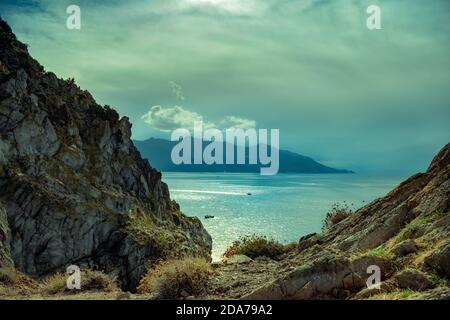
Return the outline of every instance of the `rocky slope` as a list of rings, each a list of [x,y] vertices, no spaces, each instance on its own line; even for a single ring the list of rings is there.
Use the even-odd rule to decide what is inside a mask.
[[[103,270],[118,277],[124,289],[134,289],[151,261],[173,255],[186,254],[209,256],[211,248],[211,239],[198,219],[187,217],[180,213],[178,205],[170,199],[168,188],[161,180],[161,174],[143,160],[131,140],[131,125],[127,117],[120,118],[112,108],[99,106],[88,92],[81,90],[72,80],[60,80],[52,72],[46,72],[28,53],[26,45],[18,41],[7,24],[0,19],[0,266],[13,266],[18,270],[32,277],[39,278],[60,271],[73,264]]]
[[[205,298],[282,299],[321,299],[368,298],[372,296],[390,299],[399,298],[450,299],[450,144],[447,144],[433,160],[426,173],[416,174],[402,183],[390,193],[366,206],[321,234],[311,234],[300,239],[297,249],[276,260],[259,259],[238,264],[221,264],[217,265]],[[383,282],[380,289],[368,289],[366,283],[369,276],[366,269],[373,264],[380,267]]]

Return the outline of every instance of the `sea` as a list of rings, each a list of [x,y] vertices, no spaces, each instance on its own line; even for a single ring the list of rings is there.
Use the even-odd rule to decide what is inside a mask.
[[[263,176],[251,173],[181,173],[165,172],[162,179],[168,184],[172,199],[180,204],[182,212],[189,216],[197,216],[213,239],[212,257],[214,261],[220,260],[223,253],[230,244],[241,237],[254,234],[267,236],[283,243],[297,242],[301,236],[315,232],[320,232],[325,215],[335,203],[346,204],[355,210],[386,194],[402,181],[405,177],[391,177],[367,176],[356,174],[280,174],[273,176]],[[207,215],[215,217],[211,219],[205,219]]]

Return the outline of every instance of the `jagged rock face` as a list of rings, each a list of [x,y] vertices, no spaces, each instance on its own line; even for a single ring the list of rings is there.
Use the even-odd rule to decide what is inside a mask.
[[[11,259],[17,269],[31,276],[42,277],[65,268],[72,264],[97,268],[116,274],[125,289],[134,289],[149,263],[158,258],[181,253],[209,256],[211,248],[211,238],[196,218],[189,218],[179,213],[179,206],[170,199],[168,188],[161,180],[161,174],[143,160],[131,141],[131,125],[127,117],[120,118],[117,113],[108,107],[100,107],[88,92],[80,90],[73,82],[59,79],[52,73],[44,72],[43,68],[29,56],[25,45],[18,41],[5,22],[0,21],[0,198],[5,208],[0,207],[0,257],[11,251]],[[158,234],[176,235],[175,240],[168,246],[161,247],[159,239],[148,237],[144,241],[128,230],[127,225],[136,218],[149,218]],[[4,218],[6,212],[7,224]]]

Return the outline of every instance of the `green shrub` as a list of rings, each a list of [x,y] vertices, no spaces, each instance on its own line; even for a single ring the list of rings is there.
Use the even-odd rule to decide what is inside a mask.
[[[382,257],[389,257],[390,255],[386,249],[385,247],[381,246],[375,248],[367,250],[363,255],[365,256]]]
[[[157,224],[156,218],[144,214],[136,216],[135,215],[131,217],[125,229],[125,231],[129,234],[139,243],[143,245],[153,243],[161,252],[166,251],[172,248],[175,241],[172,235]]]
[[[140,294],[148,293],[152,294],[156,299],[179,299],[194,295],[199,295],[205,289],[211,272],[210,263],[203,258],[185,257],[185,258],[169,260],[160,263],[148,271],[146,275],[141,279],[140,284],[137,290]]]
[[[449,286],[449,281],[448,279],[441,276],[436,273],[431,273],[429,274],[430,280],[434,286],[441,287],[445,287]]]
[[[424,216],[418,216],[402,229],[394,239],[393,242],[395,243],[399,243],[405,240],[415,238],[418,231],[424,226],[434,221],[434,219],[439,216],[436,214],[432,214],[434,215]]]
[[[223,255],[224,258],[230,257],[234,255],[245,255],[253,259],[264,256],[268,257],[273,259],[290,250],[291,246],[286,246],[272,239],[266,237],[266,236],[253,235],[251,236],[245,236],[236,241],[227,249]]]

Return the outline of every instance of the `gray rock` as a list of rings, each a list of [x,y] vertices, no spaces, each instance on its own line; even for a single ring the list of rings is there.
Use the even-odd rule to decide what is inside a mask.
[[[228,264],[241,264],[248,263],[254,260],[251,259],[251,258],[245,255],[234,255],[230,257],[223,260],[223,263]]]
[[[14,130],[14,135],[17,146],[18,152],[22,157],[29,156],[41,155],[48,156],[53,156],[58,151],[60,144],[53,126],[49,119],[45,119],[37,122],[31,118],[27,118],[19,127]]]
[[[14,264],[19,271],[36,278],[44,277],[59,271],[64,271],[68,265],[75,264],[83,268],[101,269],[108,273],[116,275],[123,289],[134,290],[150,264],[161,258],[184,254],[210,257],[212,243],[211,238],[198,219],[187,217],[180,212],[178,204],[171,200],[167,185],[161,181],[161,173],[152,168],[147,160],[143,160],[131,141],[131,124],[126,116],[120,119],[115,111],[98,105],[90,94],[69,81],[59,80],[53,73],[45,73],[40,65],[29,56],[25,46],[0,25],[0,59],[3,69],[9,72],[8,77],[0,77],[0,200],[3,204],[0,208],[0,258],[3,264]],[[143,233],[129,227],[134,219],[142,219],[141,223],[147,225]]]
[[[427,289],[431,287],[432,285],[431,281],[427,277],[424,273],[415,269],[406,269],[395,275],[394,278],[400,288],[406,289],[410,289],[416,291],[422,291]]]
[[[425,259],[425,264],[431,268],[436,270],[440,273],[448,277],[450,277],[450,245],[448,242],[447,244],[438,249]]]
[[[395,285],[388,281],[385,281],[380,284],[380,288],[379,289],[375,288],[365,288],[358,292],[354,297],[356,299],[366,299],[374,295],[380,294],[383,293],[388,293],[399,289],[395,286]]]
[[[312,282],[308,282],[308,283],[304,285],[301,289],[294,294],[292,298],[295,300],[308,300],[313,298],[316,293],[316,289],[314,283]]]
[[[11,148],[10,144],[6,141],[0,140],[0,165],[6,164],[8,162],[8,158],[10,157]]]
[[[345,258],[333,256],[326,256],[307,264],[299,267],[282,278],[266,285],[243,297],[243,299],[273,299],[277,300],[284,299],[292,299],[295,297],[298,299],[305,296],[307,292],[311,292],[311,288],[314,288],[314,294],[331,294],[335,288],[343,288],[343,279],[352,271],[349,267],[349,261]]]
[[[67,166],[72,169],[73,169],[77,170],[82,168],[86,161],[86,158],[84,152],[75,145],[74,145],[67,147],[59,153],[59,156],[62,162]]]
[[[338,256],[326,253],[322,253],[321,257],[290,272],[285,276],[272,283],[266,285],[245,296],[244,299],[298,299],[303,298],[308,299],[319,296],[331,296],[340,299],[346,297],[352,292],[357,292],[366,286],[366,281],[368,277],[367,271],[367,267],[371,265],[378,265],[382,270],[382,279],[388,274],[392,272],[392,267],[390,262],[386,259],[375,257],[360,257],[354,260],[350,260],[342,256]],[[311,294],[312,291],[314,296],[309,296],[305,293]],[[309,290],[305,291],[307,286]]]
[[[414,240],[408,239],[396,245],[392,250],[393,253],[398,257],[402,257],[412,253],[418,252],[418,248]]]
[[[318,233],[311,233],[313,234],[309,234],[300,238],[299,243],[297,248],[298,252],[304,251],[305,250],[309,248],[322,243],[319,235],[316,234]]]

